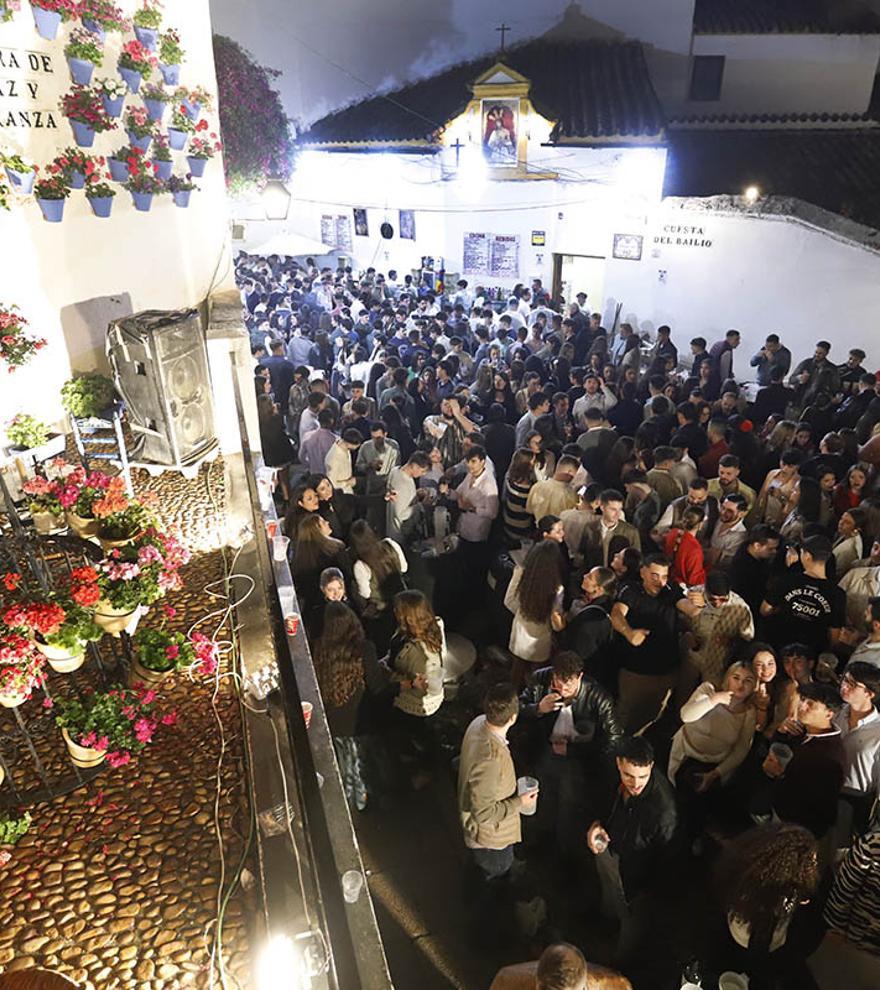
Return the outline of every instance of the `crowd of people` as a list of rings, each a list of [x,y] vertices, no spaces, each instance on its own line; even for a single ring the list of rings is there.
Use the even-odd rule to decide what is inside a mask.
[[[471,712],[454,762],[463,843],[470,867],[467,901],[482,934],[501,943],[551,928],[553,908],[530,866],[550,859],[596,893],[583,913],[608,919],[618,975],[587,964],[578,948],[556,940],[535,966],[504,969],[492,988],[656,987],[663,966],[657,938],[684,871],[705,873],[712,902],[693,952],[707,973],[746,972],[753,988],[815,987],[806,960],[828,930],[859,948],[880,954],[880,819],[873,813],[880,779],[880,375],[869,372],[857,347],[838,365],[824,339],[796,366],[777,333],[747,362],[739,357],[740,332],[682,343],[666,325],[648,337],[626,322],[607,330],[582,293],[569,303],[553,299],[540,281],[515,286],[504,304],[463,279],[439,292],[416,277],[241,255],[235,265],[252,345],[263,457],[277,471],[296,589],[349,800],[359,811],[396,788],[425,786],[444,766],[437,725],[462,643],[474,645],[479,660],[466,678],[486,688],[480,712]]]

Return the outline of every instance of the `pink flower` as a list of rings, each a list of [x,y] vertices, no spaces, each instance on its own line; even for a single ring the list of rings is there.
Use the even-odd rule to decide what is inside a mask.
[[[146,706],[152,704],[155,700],[157,696],[156,691],[151,689],[144,692],[140,699],[141,703]]]
[[[97,737],[95,732],[92,731],[87,734],[82,736],[79,741],[79,744],[85,747],[89,748],[93,747]]]
[[[106,736],[101,736],[95,741],[94,748],[98,750],[103,751],[107,750],[109,746],[109,738]]]
[[[130,720],[134,720],[137,714],[136,709],[132,704],[127,706],[123,706],[121,710],[123,715]]]
[[[49,697],[45,697],[42,703],[42,707],[45,709],[51,709],[55,706],[53,700]]]
[[[162,716],[160,720],[161,724],[165,726],[174,726],[177,722],[177,711],[173,711]]]
[[[152,738],[156,723],[150,719],[142,718],[136,721],[134,725],[135,736],[140,743],[149,743]]]
[[[175,644],[172,644],[165,648],[165,653],[166,657],[170,660],[176,660],[179,656],[179,646]]]
[[[115,751],[107,754],[107,761],[110,766],[114,768],[120,767],[129,763],[131,759],[131,754],[127,751]]]
[[[171,606],[166,605],[164,609],[165,614],[168,619],[174,619],[177,614],[177,610]]]

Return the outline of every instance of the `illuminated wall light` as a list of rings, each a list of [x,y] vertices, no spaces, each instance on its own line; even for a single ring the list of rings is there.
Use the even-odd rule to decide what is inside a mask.
[[[743,191],[743,197],[748,204],[751,205],[755,203],[760,197],[760,188],[755,185],[750,185]]]
[[[460,161],[456,175],[456,182],[465,195],[475,197],[479,195],[483,190],[488,177],[487,165],[481,149],[475,145],[470,145],[461,151]]]
[[[291,199],[291,194],[284,182],[279,178],[271,178],[262,191],[261,196],[267,220],[287,220]]]
[[[289,936],[275,933],[263,947],[257,959],[256,968],[256,990],[288,990],[310,990],[312,983],[305,960],[300,950]]]

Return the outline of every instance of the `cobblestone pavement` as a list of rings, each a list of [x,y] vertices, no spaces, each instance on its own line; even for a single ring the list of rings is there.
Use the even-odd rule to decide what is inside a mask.
[[[155,740],[129,766],[107,770],[83,789],[31,809],[33,824],[0,871],[0,972],[39,967],[57,970],[84,987],[100,990],[170,990],[211,985],[210,958],[218,900],[223,898],[239,865],[249,827],[240,714],[230,679],[220,679],[215,708],[226,733],[226,749],[221,763],[219,797],[215,779],[222,744],[212,703],[215,678],[200,677],[195,683],[179,672],[158,687],[163,707],[176,709],[178,724],[158,730]],[[153,479],[140,471],[135,487],[156,493],[156,508],[166,523],[177,524],[193,550],[193,560],[183,570],[184,589],[167,599],[179,612],[173,623],[183,629],[217,604],[204,595],[205,584],[224,576],[217,534],[223,506],[223,469],[220,460],[202,467],[197,479],[189,481],[172,472]],[[249,984],[248,924],[255,912],[249,897],[236,887],[226,907],[222,938],[227,990]],[[214,825],[216,800],[225,860],[225,885],[221,888],[221,857]],[[159,621],[157,607],[143,621]]]

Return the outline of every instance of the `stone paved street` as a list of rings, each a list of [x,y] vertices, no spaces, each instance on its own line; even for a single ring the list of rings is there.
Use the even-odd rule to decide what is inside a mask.
[[[249,815],[242,758],[241,718],[230,678],[220,679],[215,706],[226,736],[217,809],[225,861],[225,879],[214,825],[217,765],[222,745],[212,704],[215,678],[201,676],[195,684],[180,672],[158,687],[163,707],[177,710],[178,724],[158,730],[155,740],[128,766],[107,770],[84,789],[32,809],[32,830],[19,842],[8,865],[0,868],[0,970],[18,970],[37,966],[57,970],[87,988],[157,990],[209,986],[211,950],[218,907],[238,869],[249,828]],[[136,474],[137,493],[154,492],[162,521],[179,526],[193,551],[192,561],[181,571],[185,588],[167,599],[179,611],[173,624],[182,629],[218,604],[205,596],[204,585],[224,576],[217,532],[218,515],[207,488],[208,483],[220,513],[223,505],[223,468],[218,459],[190,482],[171,472],[155,479]],[[228,990],[249,983],[248,934],[254,907],[238,886],[229,899],[221,932]],[[160,607],[155,607],[143,622],[160,621]]]

